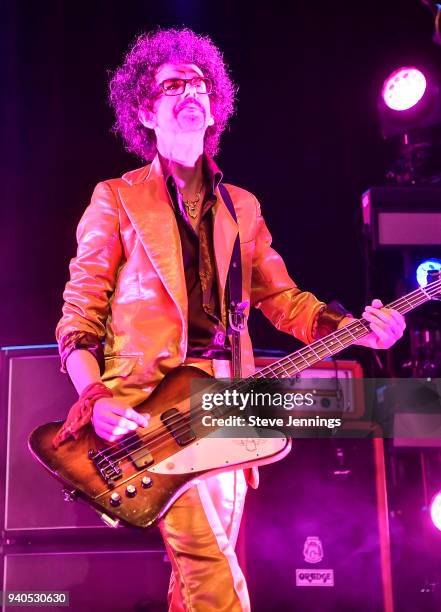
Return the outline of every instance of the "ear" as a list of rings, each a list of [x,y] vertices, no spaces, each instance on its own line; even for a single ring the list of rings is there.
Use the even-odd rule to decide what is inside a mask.
[[[141,124],[145,127],[153,130],[155,128],[156,124],[156,119],[155,114],[151,111],[144,109],[140,108],[138,111],[138,117]]]
[[[208,126],[213,126],[215,122],[213,116],[212,118],[212,115],[208,121]]]

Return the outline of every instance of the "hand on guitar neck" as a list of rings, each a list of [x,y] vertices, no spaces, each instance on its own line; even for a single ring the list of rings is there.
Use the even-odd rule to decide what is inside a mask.
[[[369,322],[372,332],[356,341],[355,344],[375,349],[388,349],[403,335],[406,325],[404,317],[397,310],[385,308],[379,299],[374,299],[371,306],[367,306],[362,314],[362,318]],[[349,317],[345,317],[340,323],[338,328],[344,327],[354,321]]]

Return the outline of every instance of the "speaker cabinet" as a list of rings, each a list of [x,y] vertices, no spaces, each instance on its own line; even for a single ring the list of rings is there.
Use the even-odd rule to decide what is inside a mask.
[[[247,502],[245,524],[246,568],[253,612],[264,612],[268,610],[295,610],[299,612],[352,612],[357,609],[361,612],[392,611],[392,599],[387,518],[384,493],[384,466],[382,462],[382,440],[333,439],[301,439],[294,442],[293,452],[281,462],[260,469],[261,483],[258,492],[250,491]]]
[[[105,527],[95,511],[80,502],[66,503],[63,498],[61,485],[46,472],[31,455],[27,445],[28,436],[35,427],[50,421],[64,419],[71,405],[77,398],[76,392],[67,375],[60,373],[60,362],[55,345],[45,348],[34,347],[11,349],[4,349],[0,351],[1,362],[3,418],[2,431],[7,432],[7,440],[3,440],[5,461],[4,486],[5,491],[3,525],[6,532],[18,534],[25,531],[46,530],[54,533],[81,527],[85,529]]]

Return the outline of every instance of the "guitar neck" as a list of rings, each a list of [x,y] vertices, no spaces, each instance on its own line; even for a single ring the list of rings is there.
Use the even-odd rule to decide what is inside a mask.
[[[355,319],[351,323],[283,358],[263,368],[249,379],[292,377],[328,357],[333,356],[356,342],[363,337],[369,334],[371,330],[368,322],[362,319]],[[438,294],[441,286],[441,279],[428,284],[425,288],[420,288],[390,303],[386,307],[396,310],[403,315],[432,299]]]

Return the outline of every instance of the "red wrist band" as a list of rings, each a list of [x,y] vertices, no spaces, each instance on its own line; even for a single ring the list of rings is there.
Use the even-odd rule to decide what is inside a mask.
[[[96,382],[87,386],[83,391],[76,402],[71,407],[65,421],[53,439],[52,443],[54,448],[59,448],[57,447],[71,435],[75,440],[78,436],[77,431],[91,420],[94,405],[97,400],[106,397],[113,397],[112,391],[101,382]]]

